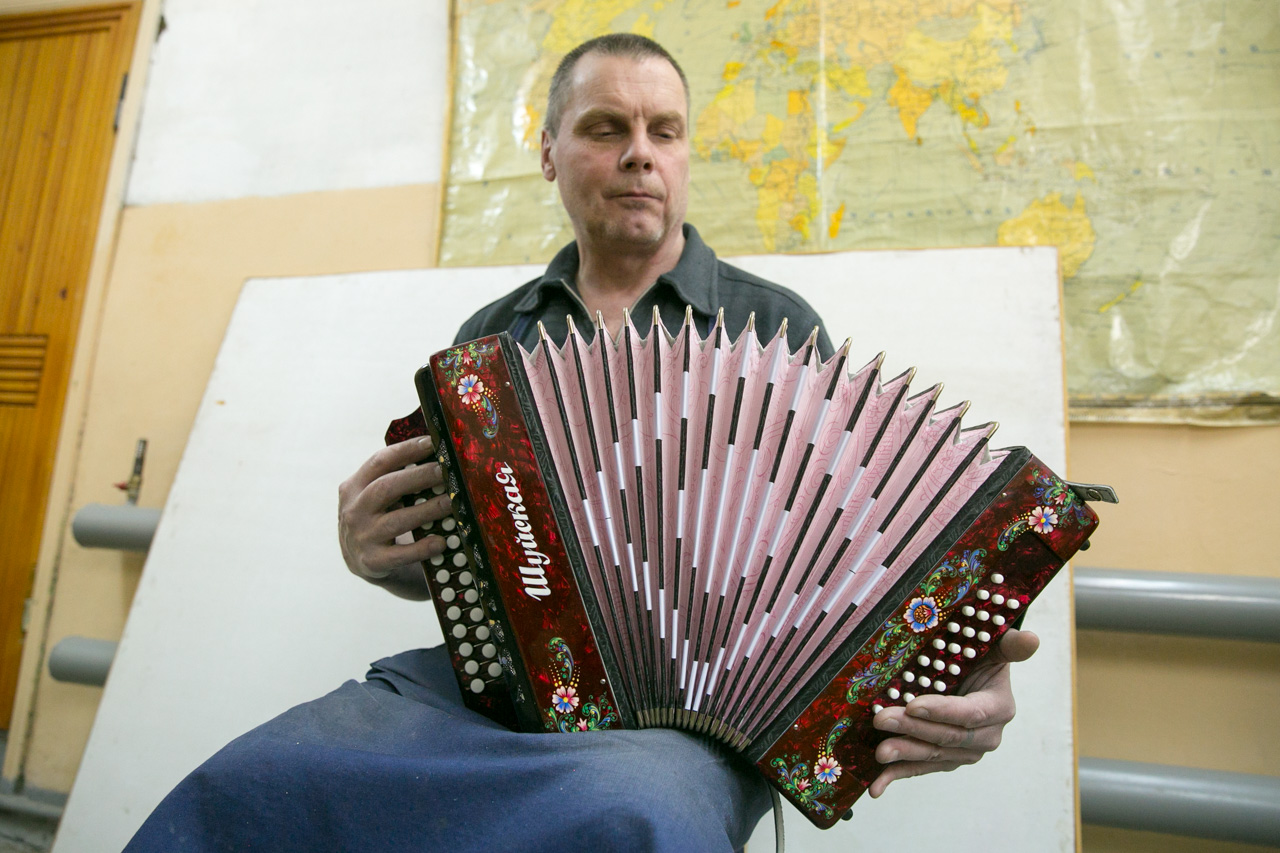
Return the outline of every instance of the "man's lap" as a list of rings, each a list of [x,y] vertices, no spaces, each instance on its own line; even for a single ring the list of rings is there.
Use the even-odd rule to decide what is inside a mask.
[[[569,843],[599,849],[674,850],[728,850],[741,846],[770,802],[765,784],[745,763],[694,737],[667,729],[555,735],[516,734],[464,708],[443,647],[403,653],[374,663],[365,683],[349,682],[323,698],[296,707],[231,743],[193,773],[164,800],[131,843],[130,850],[250,850],[383,849],[448,845],[451,850],[482,849],[547,850]]]

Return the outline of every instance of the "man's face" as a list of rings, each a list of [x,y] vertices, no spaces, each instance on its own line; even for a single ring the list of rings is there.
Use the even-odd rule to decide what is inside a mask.
[[[622,250],[660,247],[667,239],[678,238],[686,211],[689,176],[689,150],[686,95],[680,79],[672,65],[659,57],[636,59],[591,53],[582,57],[574,68],[571,91],[555,137],[542,131],[542,168],[545,179],[558,182],[561,198],[579,240],[595,247]]]

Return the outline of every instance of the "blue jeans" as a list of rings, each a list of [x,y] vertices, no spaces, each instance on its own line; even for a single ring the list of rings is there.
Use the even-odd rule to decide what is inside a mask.
[[[306,851],[505,850],[518,851],[595,850],[728,851],[741,848],[770,802],[767,786],[750,765],[716,745],[680,732],[664,729],[573,734],[516,734],[464,708],[444,647],[402,653],[374,663],[364,683],[348,682],[325,697],[296,707],[232,742],[181,782],[156,809],[126,849],[130,851]]]

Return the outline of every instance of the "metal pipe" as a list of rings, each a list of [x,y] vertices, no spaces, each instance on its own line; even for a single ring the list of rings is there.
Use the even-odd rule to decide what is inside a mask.
[[[1074,570],[1076,628],[1280,642],[1280,579],[1271,578],[1085,568]]]
[[[1262,845],[1280,846],[1280,778],[1250,774],[1214,771],[1134,762],[1081,757],[1079,764],[1081,816],[1083,823]]]
[[[107,678],[118,644],[111,641],[93,639],[79,636],[68,636],[59,641],[50,652],[48,662],[50,674],[55,680],[93,686],[103,686]]]
[[[75,540],[84,547],[108,548],[135,551],[147,551],[154,536],[161,513],[159,509],[139,507],[131,504],[117,505],[87,504],[77,512],[72,523],[72,530]]]

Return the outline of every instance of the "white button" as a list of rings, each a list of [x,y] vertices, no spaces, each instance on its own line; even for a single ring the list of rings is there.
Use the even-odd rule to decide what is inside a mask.
[[[466,635],[467,631],[466,626],[459,624],[455,624],[452,629],[452,633],[454,637],[460,639]]]
[[[443,565],[444,561],[444,556],[439,554],[431,557],[430,560],[431,565],[436,566]]]
[[[426,503],[427,498],[419,496],[414,501],[414,505],[420,505]]]
[[[872,709],[874,714],[877,714],[884,710],[883,706],[879,704],[873,704]]]
[[[471,643],[465,642],[459,644],[458,650],[461,655],[465,657],[469,656],[473,653],[474,649]]]
[[[969,647],[963,648],[963,656],[966,658],[971,659],[975,657],[976,653],[974,649]]]
[[[1002,605],[1005,601],[1005,596],[997,594],[992,597],[992,602],[996,605]]]
[[[473,578],[470,572],[462,572],[458,578],[459,585],[467,586],[471,584],[473,580]]]
[[[990,598],[990,594],[987,590],[983,589],[977,592],[977,597],[981,600],[986,600]]]
[[[948,646],[948,652],[952,654],[956,654],[960,653],[961,649],[960,645],[956,643],[953,643]]]
[[[479,671],[479,665],[476,661],[472,660],[466,662],[464,666],[464,671],[470,675],[476,675]]]
[[[946,647],[946,642],[941,639],[936,639],[932,642],[935,649],[941,650]]]
[[[940,671],[945,668],[945,663],[941,660],[934,660],[933,665],[934,669]]]
[[[484,657],[489,658],[493,657],[496,653],[496,647],[494,644],[490,643],[484,645],[481,649],[481,653]]]
[[[464,598],[467,603],[475,603],[478,599],[478,592],[474,589],[467,589],[464,593]]]
[[[502,668],[500,664],[495,662],[489,664],[487,672],[490,676],[495,678],[500,676],[502,673]]]
[[[471,681],[470,688],[473,693],[479,693],[483,692],[485,685],[482,679],[476,678]]]
[[[993,623],[998,626],[1001,626],[1005,624],[1006,620],[1002,615],[996,614],[992,619]]]
[[[887,693],[890,698],[895,700],[901,697],[901,692],[896,688],[890,688]]]
[[[960,673],[960,669],[959,665],[955,664],[948,665],[947,671],[952,675],[957,675]]]
[[[910,693],[904,694],[904,698],[908,703],[912,701],[916,698],[914,694]]]
[[[975,636],[975,629],[971,627],[967,626],[963,630],[963,635],[968,638],[971,638]]]
[[[1004,575],[997,573],[990,576],[993,583],[1000,584],[1004,582]]]
[[[975,611],[972,606],[967,605],[962,608],[962,612],[964,616],[971,617],[974,615]]]
[[[446,531],[451,531],[455,529],[457,525],[456,520],[452,517],[447,517],[441,520],[441,527]]]
[[[459,548],[461,544],[460,538],[455,534],[446,537],[446,547],[451,550],[455,550]]]
[[[908,670],[903,673],[902,676],[905,682],[912,683],[915,679],[914,673]]]
[[[927,676],[921,676],[919,680],[919,685],[926,688],[930,685],[931,679]]]
[[[446,611],[446,617],[452,621],[457,621],[461,615],[461,611],[459,607],[455,606],[450,606]]]
[[[443,584],[448,582],[450,574],[448,570],[442,569],[436,573],[436,579],[437,583]]]
[[[476,628],[476,637],[481,641],[489,639],[490,631],[488,627],[484,626],[480,626]]]
[[[978,634],[978,638],[981,642],[985,643],[991,641],[991,636],[988,632],[984,631],[980,631]]]
[[[429,520],[424,523],[420,526],[423,531],[430,531],[434,526],[434,521]]]
[[[465,554],[461,552],[455,552],[452,558],[453,564],[457,567],[463,567],[467,563]]]
[[[1008,608],[1016,610],[1020,607],[1020,602],[1018,599],[1010,598],[1007,603]]]
[[[479,607],[475,607],[470,610],[469,615],[471,620],[475,622],[481,621],[484,617],[484,613],[483,609]]]
[[[977,614],[977,618],[981,621],[986,621],[990,618],[990,614],[986,611],[979,611]]]
[[[456,598],[456,592],[451,588],[443,588],[440,593],[440,600],[446,603],[451,602]]]
[[[949,622],[947,626],[947,630],[952,633],[960,631],[960,626],[955,622]]]
[[[945,691],[946,687],[945,683],[941,681],[935,681],[933,685],[936,691],[941,692]]]
[[[920,666],[925,667],[930,666],[930,659],[925,655],[920,655],[917,660]]]
[[[442,494],[447,490],[443,484],[438,484],[432,487],[432,492],[436,495]]]

